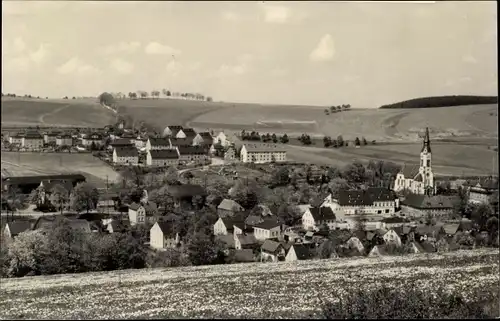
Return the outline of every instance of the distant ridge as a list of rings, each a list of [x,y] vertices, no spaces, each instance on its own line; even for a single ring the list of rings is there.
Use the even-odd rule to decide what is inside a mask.
[[[395,109],[418,108],[447,107],[470,105],[491,104],[498,104],[498,96],[476,96],[456,95],[451,96],[444,96],[426,97],[413,99],[391,104],[381,106],[380,109]]]

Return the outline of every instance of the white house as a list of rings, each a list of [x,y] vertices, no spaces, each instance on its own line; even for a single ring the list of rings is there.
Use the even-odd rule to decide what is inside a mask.
[[[154,216],[157,212],[157,208],[156,204],[152,202],[149,202],[145,204],[132,203],[129,207],[128,216],[129,214],[129,221],[132,226],[140,224],[144,224],[147,220],[151,222],[154,220]]]
[[[172,226],[167,222],[156,222],[150,230],[150,245],[152,248],[159,249],[173,248],[177,247],[180,243],[180,239],[179,234],[174,232]]]
[[[191,144],[193,140],[196,136],[196,133],[193,128],[183,128],[179,130],[175,136],[176,138],[185,139],[189,139],[191,142]]]
[[[13,222],[7,222],[4,228],[3,232],[3,236],[8,240],[14,239],[16,236],[23,232],[28,231],[31,229],[31,222],[27,221],[15,221]]]
[[[166,150],[151,150],[147,152],[146,158],[146,162],[147,166],[174,166],[178,164],[179,160],[179,155],[177,149],[168,149]]]
[[[265,217],[258,223],[253,226],[255,238],[260,241],[272,238],[280,238],[284,230],[284,226],[280,219],[275,216]]]
[[[113,153],[113,163],[115,164],[126,165],[137,165],[138,163],[138,154],[137,150],[133,147],[123,147],[121,148],[117,147],[119,148],[114,148]]]
[[[44,133],[43,137],[45,145],[46,144],[55,143],[56,141],[57,136],[61,133],[58,132],[51,132],[47,133]]]
[[[183,162],[198,161],[206,161],[210,160],[210,156],[207,149],[203,147],[199,146],[180,146],[176,148],[178,148],[179,156],[179,161]]]
[[[282,244],[279,244],[281,243],[270,240],[265,240],[262,246],[261,247],[261,262],[266,262],[270,261],[273,262],[284,261],[286,252]]]
[[[388,244],[394,244],[398,246],[401,246],[402,244],[401,238],[400,237],[396,232],[395,230],[391,229],[390,229],[382,236],[385,243]]]
[[[146,151],[155,150],[163,150],[172,149],[170,142],[168,138],[149,137],[146,143],[145,148]]]
[[[232,234],[234,230],[233,223],[232,219],[228,217],[219,217],[219,218],[214,225],[214,235],[225,235]]]
[[[23,134],[15,134],[17,135],[9,136],[9,143],[12,145],[22,145],[23,138]]]
[[[178,131],[182,129],[183,127],[179,125],[169,125],[164,129],[162,137],[175,137]]]
[[[329,207],[311,207],[307,208],[302,216],[302,225],[305,230],[319,230],[322,225],[325,224],[331,229],[335,229],[336,217],[334,211]]]
[[[72,146],[73,144],[73,139],[71,135],[67,134],[63,134],[57,136],[55,141],[57,146]]]
[[[216,137],[215,139],[215,143],[219,143],[220,144],[224,147],[229,147],[230,143],[231,143],[228,139],[224,132],[220,132]]]
[[[104,144],[103,137],[101,134],[97,133],[92,133],[88,135],[85,135],[82,140],[82,145],[85,146],[90,146],[93,144],[92,143],[96,146],[101,146]]]
[[[22,147],[29,149],[36,150],[40,149],[43,147],[44,143],[43,137],[37,132],[27,132],[22,138],[22,144],[21,142]]]
[[[404,166],[401,172],[397,174],[394,184],[394,191],[399,192],[408,191],[414,194],[418,194],[422,195],[425,194],[432,195],[436,193],[436,185],[434,180],[434,176],[431,163],[432,157],[429,134],[429,131],[427,127],[424,140],[420,155],[420,166],[416,165]]]
[[[250,163],[248,162],[259,163],[284,162],[287,160],[286,155],[286,150],[283,146],[275,144],[261,143],[245,143],[242,147],[240,154],[240,161],[244,163]]]

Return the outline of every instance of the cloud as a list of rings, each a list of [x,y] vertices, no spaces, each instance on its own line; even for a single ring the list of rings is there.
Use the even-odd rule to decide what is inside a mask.
[[[475,64],[477,63],[477,61],[473,56],[469,55],[466,55],[462,57],[462,60],[464,63]]]
[[[21,37],[17,37],[13,42],[13,47],[14,51],[18,53],[22,52],[26,49],[26,45],[24,41]]]
[[[171,76],[177,76],[182,72],[186,71],[187,72],[193,72],[198,70],[202,67],[200,62],[196,62],[187,64],[186,65],[182,63],[175,60],[171,60],[168,64],[167,62],[166,69],[167,73]]]
[[[131,41],[133,42],[121,42],[105,46],[101,51],[105,54],[108,55],[113,55],[121,53],[130,54],[135,52],[140,48],[141,44],[142,43],[135,41]]]
[[[242,64],[238,64],[232,65],[224,64],[219,67],[215,74],[216,77],[226,77],[237,76],[245,74],[249,71],[249,68],[247,64],[243,63]]]
[[[243,18],[240,15],[232,11],[223,11],[221,14],[221,15],[224,20],[231,21],[239,21]]]
[[[6,70],[18,72],[25,72],[29,70],[30,62],[29,58],[26,56],[20,56],[22,57],[18,57],[10,59],[5,62],[5,66]]]
[[[47,57],[49,54],[48,46],[44,44],[41,44],[37,50],[29,54],[30,60],[35,63],[38,64],[42,63]]]
[[[261,4],[261,7],[264,13],[264,21],[270,23],[282,24],[288,22],[292,16],[292,12],[290,8],[283,6],[273,5]]]
[[[179,50],[166,45],[163,45],[157,42],[150,42],[145,48],[145,53],[153,55],[169,55],[167,54],[173,55],[177,55],[181,53],[181,51]]]
[[[96,74],[100,72],[100,70],[93,66],[84,62],[77,57],[73,57],[63,64],[55,70],[60,74],[67,75],[72,74],[85,75],[89,75]]]
[[[316,62],[320,62],[329,61],[333,59],[335,54],[334,42],[332,36],[329,34],[325,34],[320,40],[316,48],[311,52],[310,56],[310,60]]]
[[[8,70],[23,72],[28,70],[35,65],[39,65],[44,62],[50,53],[49,48],[48,50],[49,45],[45,44],[41,44],[37,50],[33,51],[27,51],[27,46],[21,38],[16,38],[12,43],[11,52],[2,53],[6,55],[14,54],[14,57],[10,58],[5,58],[5,65]]]
[[[117,71],[122,74],[129,74],[133,72],[134,70],[134,65],[131,63],[127,61],[120,58],[116,58],[111,61],[111,67]]]

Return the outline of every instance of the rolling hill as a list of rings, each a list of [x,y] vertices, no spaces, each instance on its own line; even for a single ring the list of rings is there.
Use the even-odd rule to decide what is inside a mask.
[[[385,109],[412,108],[425,108],[446,107],[461,106],[470,105],[493,104],[498,104],[498,96],[474,96],[454,95],[452,96],[445,96],[425,97],[413,99],[382,106],[378,108]]]

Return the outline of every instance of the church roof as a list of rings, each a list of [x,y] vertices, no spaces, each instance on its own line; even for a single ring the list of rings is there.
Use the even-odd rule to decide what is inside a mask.
[[[415,181],[419,182],[423,182],[423,178],[420,172],[414,179]]]
[[[413,179],[419,172],[419,165],[415,164],[411,164],[407,165],[405,164],[400,172],[404,175],[405,179]]]
[[[424,140],[424,141],[421,152],[422,151],[427,147],[428,154],[429,153],[431,153],[430,139],[429,134],[429,130],[427,126],[426,129]]]

